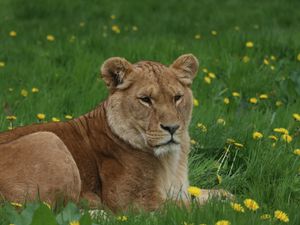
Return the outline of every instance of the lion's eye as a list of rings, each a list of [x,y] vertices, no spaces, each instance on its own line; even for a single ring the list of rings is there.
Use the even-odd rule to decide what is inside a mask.
[[[150,97],[146,96],[138,98],[143,102],[149,104],[151,104],[152,103]]]
[[[176,95],[174,98],[175,102],[179,101],[182,97],[182,95]]]

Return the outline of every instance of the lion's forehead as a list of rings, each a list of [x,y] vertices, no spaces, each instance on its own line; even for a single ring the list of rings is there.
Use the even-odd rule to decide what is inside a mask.
[[[135,64],[134,65],[135,69],[139,72],[147,73],[156,75],[160,75],[164,73],[164,72],[169,68],[164,65],[160,63],[151,61],[142,61]]]
[[[176,76],[172,76],[172,70],[166,66],[162,64],[157,62],[147,61],[142,61],[134,64],[134,69],[137,76],[137,80],[139,92],[151,95],[152,96],[162,96],[163,94],[168,95],[174,95],[174,93],[182,92],[183,87],[180,83],[176,78]]]

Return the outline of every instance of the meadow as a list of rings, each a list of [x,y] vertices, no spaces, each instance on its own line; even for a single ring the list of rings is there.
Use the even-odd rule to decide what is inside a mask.
[[[228,0],[221,1],[213,0],[164,1],[152,0],[137,1],[131,0],[99,1],[59,0],[0,0],[0,130],[4,131],[15,127],[39,122],[65,120],[84,114],[94,108],[107,97],[107,90],[99,75],[99,68],[103,61],[112,56],[121,56],[133,63],[144,59],[170,64],[181,54],[192,53],[200,60],[200,70],[192,86],[194,97],[194,110],[190,130],[192,147],[189,161],[191,185],[202,188],[222,188],[228,190],[236,196],[235,202],[213,200],[204,206],[192,205],[190,209],[180,208],[168,203],[163,209],[153,212],[123,212],[117,215],[106,212],[106,216],[90,217],[85,206],[72,204],[51,209],[41,202],[30,203],[20,206],[5,202],[0,202],[0,225],[35,225],[39,224],[48,225],[132,224],[217,225],[300,224],[300,10],[300,1],[268,0],[264,1]]]

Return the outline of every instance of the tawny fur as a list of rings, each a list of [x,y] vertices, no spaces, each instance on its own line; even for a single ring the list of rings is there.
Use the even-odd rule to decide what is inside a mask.
[[[192,94],[189,87],[198,69],[198,60],[192,55],[182,55],[169,68],[159,63],[146,61],[132,64],[124,59],[116,57],[108,59],[101,68],[102,77],[109,89],[110,96],[93,111],[76,119],[66,122],[39,124],[22,127],[0,134],[0,194],[8,200],[21,202],[27,199],[32,199],[39,194],[42,199],[52,202],[58,193],[62,193],[67,197],[76,201],[80,196],[86,198],[93,204],[103,204],[112,210],[125,209],[130,205],[135,205],[148,210],[156,209],[166,198],[187,199],[188,175],[187,163],[190,141],[188,131],[192,109]],[[171,134],[162,128],[162,124],[166,126],[179,125],[178,129],[173,135],[176,144],[163,144],[171,138]],[[144,96],[150,96],[152,101],[149,105],[140,99]],[[173,98],[178,95],[182,96],[178,101]],[[206,199],[209,194],[205,194],[202,199]]]

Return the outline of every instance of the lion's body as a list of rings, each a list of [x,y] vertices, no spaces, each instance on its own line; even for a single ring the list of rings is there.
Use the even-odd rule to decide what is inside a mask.
[[[111,209],[125,208],[131,204],[137,204],[147,209],[155,209],[165,199],[163,189],[167,188],[163,182],[169,180],[173,174],[167,175],[168,171],[163,162],[147,152],[138,151],[115,136],[107,125],[105,111],[103,103],[94,111],[77,119],[67,122],[35,125],[18,128],[12,131],[0,134],[0,154],[7,157],[0,157],[0,193],[9,200],[22,202],[27,198],[33,199],[37,197],[37,186],[50,188],[54,184],[53,191],[57,191],[59,187],[67,186],[66,191],[67,197],[77,200],[80,195],[89,198],[93,201],[96,196],[91,196],[92,193],[97,195],[102,202]],[[80,177],[66,173],[65,167],[70,162],[61,162],[57,164],[56,160],[69,156],[64,152],[65,146],[74,158],[77,166],[73,168],[79,171]],[[34,146],[24,146],[24,143],[36,142],[38,140],[46,146],[38,144],[36,147],[40,153],[34,154]],[[51,140],[55,133],[65,145],[55,146]],[[30,168],[35,168],[39,163],[45,166],[35,171],[30,171]],[[73,184],[81,180],[81,188],[73,188]],[[8,153],[15,149],[21,149],[12,156]],[[40,189],[39,193],[43,198],[47,193]],[[57,153],[57,158],[51,161],[52,153]],[[18,173],[22,170],[27,171],[25,175]],[[59,177],[60,180],[48,179],[52,177]],[[54,196],[45,199],[52,202]],[[18,182],[21,176],[24,181]],[[18,184],[18,189],[13,188]],[[52,132],[52,134],[40,131]],[[41,156],[46,158],[41,160]],[[37,135],[28,135],[32,133]]]
[[[102,76],[110,91],[109,97],[93,111],[76,119],[66,122],[39,124],[18,128],[0,134],[0,194],[11,201],[21,201],[34,198],[39,194],[42,199],[53,202],[57,194],[62,194],[66,197],[77,201],[80,196],[88,199],[91,204],[97,204],[102,203],[112,210],[124,209],[131,205],[139,206],[149,210],[157,208],[167,198],[176,198],[186,199],[188,184],[188,169],[187,162],[190,142],[188,131],[192,109],[192,94],[189,87],[198,69],[197,59],[191,55],[182,55],[169,68],[159,63],[146,61],[135,64],[131,64],[123,58],[111,58],[104,63],[101,70]],[[206,199],[208,195],[204,194],[201,199]]]

